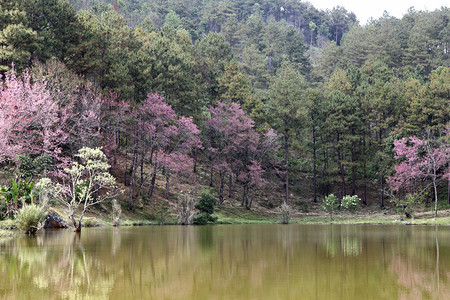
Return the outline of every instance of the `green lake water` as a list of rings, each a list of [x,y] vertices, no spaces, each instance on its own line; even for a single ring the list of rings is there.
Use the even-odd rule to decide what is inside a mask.
[[[18,239],[0,242],[0,299],[212,299],[435,299],[450,299],[450,227],[353,225],[292,225],[159,226],[108,228],[84,228],[80,236],[69,230],[45,231],[34,237],[23,236]]]

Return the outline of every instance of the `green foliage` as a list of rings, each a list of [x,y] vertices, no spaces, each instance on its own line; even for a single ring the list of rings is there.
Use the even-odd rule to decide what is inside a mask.
[[[214,208],[216,204],[216,199],[211,193],[209,190],[204,190],[200,191],[200,197],[198,202],[195,206],[195,207],[199,212],[200,213],[196,215],[193,220],[193,224],[200,225],[204,225],[208,223],[209,222],[215,223],[216,220],[217,219],[211,216],[214,212]]]
[[[156,220],[159,225],[162,225],[167,224],[170,214],[170,209],[169,204],[167,201],[163,201],[156,204],[154,210],[154,215]]]
[[[193,218],[192,223],[195,225],[206,225],[207,223],[212,221],[211,218],[212,218],[209,214],[202,212],[198,214]],[[214,218],[213,219],[214,221]]]
[[[279,213],[280,221],[283,224],[288,224],[292,214],[292,210],[290,206],[285,203],[282,204],[282,205],[277,208],[277,212]]]
[[[31,180],[37,175],[41,174],[48,170],[51,166],[53,162],[51,157],[47,155],[40,155],[34,158],[24,154],[19,156],[20,163],[19,166],[19,177],[24,180]]]
[[[15,218],[17,228],[23,232],[29,234],[34,234],[42,227],[45,220],[46,215],[46,211],[44,207],[33,204],[26,204],[16,213]]]
[[[32,203],[35,195],[34,190],[34,183],[21,180],[15,180],[14,178],[10,178],[10,185],[6,186],[0,186],[0,200],[1,206],[0,214],[3,218],[15,214],[20,207],[27,203]]]
[[[329,194],[331,195],[326,196],[322,203],[321,207],[322,209],[330,214],[330,218],[332,221],[332,217],[333,213],[339,209],[339,199],[333,194]]]
[[[292,204],[294,206],[298,209],[302,211],[303,212],[307,212],[309,211],[309,207],[308,202],[302,199],[293,199]]]
[[[419,204],[423,202],[425,196],[423,192],[419,193],[410,193],[406,194],[404,198],[395,198],[395,197],[391,199],[391,202],[394,203],[397,208],[399,208],[403,216],[404,215],[408,218],[414,218],[414,214]]]
[[[357,195],[349,196],[351,195],[347,195],[343,197],[341,203],[341,207],[348,210],[353,212],[354,211],[359,207],[359,203],[360,199]]]
[[[61,193],[61,188],[59,185],[55,185],[49,178],[44,177],[37,181],[32,192],[34,196],[40,205],[44,206],[56,204],[57,200]]]
[[[195,206],[195,208],[199,210],[200,212],[204,212],[210,215],[214,213],[214,208],[216,204],[216,199],[213,195],[209,190],[201,190],[200,193],[200,198],[198,202]]]

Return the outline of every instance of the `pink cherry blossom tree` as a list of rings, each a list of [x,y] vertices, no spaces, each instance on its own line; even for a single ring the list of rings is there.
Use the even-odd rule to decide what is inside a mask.
[[[435,217],[437,217],[437,206],[438,196],[437,185],[439,180],[444,177],[448,177],[448,169],[445,168],[448,163],[450,155],[449,148],[443,140],[421,139],[414,137],[405,138],[394,141],[394,156],[398,163],[395,167],[395,175],[388,178],[388,183],[394,193],[400,190],[404,190],[409,192],[413,192],[415,188],[422,183],[427,185],[431,184],[434,192],[435,208]]]
[[[249,197],[249,192],[251,187],[262,187],[267,182],[262,178],[265,171],[263,167],[264,160],[268,157],[267,154],[271,151],[276,150],[276,135],[274,131],[270,130],[265,134],[260,134],[255,131],[253,120],[246,116],[239,104],[235,103],[230,104],[218,102],[217,106],[210,108],[211,117],[206,123],[208,130],[208,148],[211,165],[211,177],[214,169],[219,175],[219,205],[222,205],[224,198],[224,184],[226,175],[229,175],[229,197],[231,197],[232,177],[242,186],[242,198],[241,205],[250,210],[252,201]]]
[[[150,184],[147,196],[151,197],[155,186],[157,174],[164,171],[166,179],[166,197],[169,198],[170,177],[187,171],[194,161],[189,157],[189,153],[195,148],[201,148],[201,143],[199,137],[200,132],[192,120],[192,118],[182,117],[178,117],[170,105],[165,102],[163,97],[156,93],[151,93],[143,103],[135,110],[134,115],[135,121],[131,128],[133,142],[130,150],[131,154],[130,199],[129,206],[133,209],[134,203],[146,182],[150,179]],[[151,172],[145,172],[144,164],[150,163],[151,168]],[[137,172],[140,167],[140,177]]]
[[[65,116],[58,109],[57,103],[54,102],[48,90],[44,79],[33,81],[26,70],[20,78],[14,70],[7,73],[4,84],[0,88],[0,161],[10,160],[15,161],[18,154],[39,155],[47,155],[51,157],[55,165],[63,166],[67,162],[62,155],[62,145],[64,145],[68,137],[67,133],[63,131],[61,125],[64,121]]]

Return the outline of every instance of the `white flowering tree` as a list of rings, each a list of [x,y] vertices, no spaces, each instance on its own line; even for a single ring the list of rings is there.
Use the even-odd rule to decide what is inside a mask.
[[[110,166],[105,155],[99,147],[94,149],[85,147],[78,151],[76,155],[79,159],[79,162],[73,162],[71,167],[64,170],[68,177],[68,183],[63,186],[61,197],[58,197],[60,202],[66,206],[69,219],[72,221],[76,232],[80,232],[82,219],[88,207],[108,200],[116,196],[116,183],[115,179],[108,171]]]

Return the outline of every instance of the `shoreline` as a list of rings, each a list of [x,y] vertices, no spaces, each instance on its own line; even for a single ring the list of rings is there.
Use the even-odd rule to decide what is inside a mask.
[[[450,226],[450,210],[446,209],[438,211],[438,217],[435,218],[429,215],[429,212],[422,213],[418,213],[414,219],[401,218],[399,214],[395,214],[391,211],[385,211],[379,210],[374,213],[370,213],[359,211],[353,214],[342,212],[333,216],[333,221],[328,215],[321,212],[312,212],[304,213],[297,211],[290,219],[289,224],[308,225],[400,225],[407,226],[416,225],[439,226]],[[207,225],[234,225],[257,224],[281,224],[278,215],[265,212],[259,209],[249,210],[239,207],[222,207],[217,209],[213,216],[217,217],[217,221]],[[136,219],[136,215],[125,216],[121,221],[119,227],[160,226],[170,226],[177,225],[177,222],[173,215],[165,220],[159,221],[146,216],[141,216]],[[113,227],[111,220],[100,215],[93,214],[84,218],[82,225],[84,227]],[[12,238],[21,233],[15,228],[14,221],[10,219],[0,221],[0,239],[8,239]],[[193,226],[202,226],[200,225],[190,225]]]

